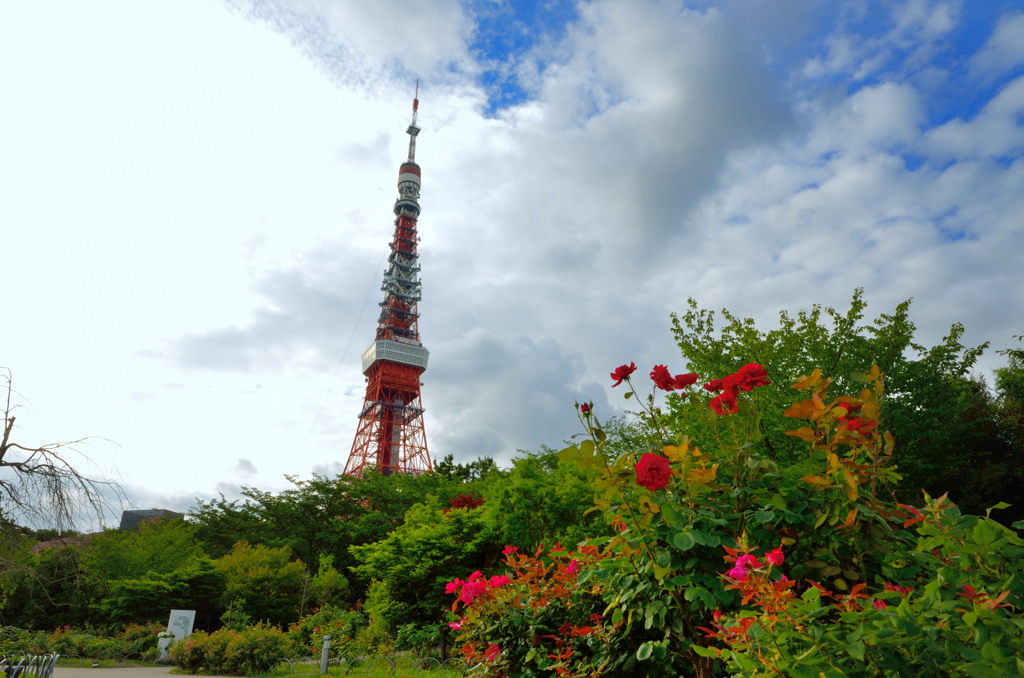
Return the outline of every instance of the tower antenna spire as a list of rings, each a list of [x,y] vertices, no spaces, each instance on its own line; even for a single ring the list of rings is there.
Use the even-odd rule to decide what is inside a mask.
[[[408,162],[415,162],[416,138],[421,129],[417,125],[418,104],[419,106],[418,93],[419,79],[417,79],[413,102],[412,119],[407,131],[410,136],[408,158]]]
[[[365,397],[351,451],[343,475],[362,477],[366,470],[373,468],[385,475],[396,473],[419,474],[433,470],[427,447],[420,390],[420,377],[427,367],[428,351],[421,343],[418,328],[418,303],[421,298],[417,246],[419,239],[417,228],[421,175],[420,167],[415,161],[415,142],[420,129],[417,125],[418,85],[417,79],[412,121],[406,132],[410,135],[408,160],[401,164],[398,179],[398,197],[394,204],[395,225],[382,287],[384,294],[374,342],[363,355],[362,366],[367,385]]]

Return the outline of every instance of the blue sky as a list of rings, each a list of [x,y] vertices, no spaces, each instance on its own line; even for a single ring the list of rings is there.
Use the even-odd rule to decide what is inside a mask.
[[[68,1],[0,5],[0,123],[0,220],[6,232],[0,282],[7,293],[0,359],[14,374],[22,440],[41,443],[94,436],[81,450],[97,475],[119,479],[135,506],[187,510],[197,496],[237,496],[239,485],[284,488],[284,474],[337,473],[347,458],[364,390],[359,358],[372,336],[414,83],[420,80],[422,338],[432,357],[423,385],[428,441],[434,457],[511,459],[516,450],[558,445],[578,429],[571,403],[591,399],[601,414],[622,411],[606,375],[623,361],[685,369],[669,330],[669,315],[684,310],[687,298],[771,324],[779,310],[845,304],[863,286],[872,318],[910,297],[920,343],[936,344],[954,322],[964,323],[968,345],[993,342],[978,368],[983,374],[1002,363],[994,353],[1024,331],[1024,161],[1024,13],[1017,2],[802,0],[521,2],[437,0],[428,3],[254,0],[186,0],[162,6],[115,0],[86,4]]]

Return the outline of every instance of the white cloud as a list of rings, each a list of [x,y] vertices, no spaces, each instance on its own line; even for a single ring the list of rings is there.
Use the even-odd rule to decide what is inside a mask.
[[[349,451],[364,388],[358,358],[373,336],[398,163],[404,157],[413,71],[424,74],[418,159],[423,167],[421,333],[432,358],[423,386],[430,450],[462,460],[557,444],[577,430],[572,401],[593,400],[603,416],[622,406],[607,373],[622,362],[683,368],[669,331],[668,313],[683,310],[686,297],[770,322],[780,308],[846,304],[854,287],[865,285],[873,314],[913,295],[921,343],[936,342],[952,322],[964,321],[972,343],[1019,334],[1024,176],[1021,154],[1022,81],[1008,81],[975,115],[928,130],[937,90],[957,73],[935,55],[960,20],[955,3],[911,2],[876,17],[846,2],[835,25],[819,28],[812,3],[787,2],[794,18],[757,33],[755,3],[713,4],[701,11],[652,2],[581,4],[578,22],[511,61],[532,72],[526,101],[493,114],[466,46],[474,28],[453,2],[430,16],[386,12],[385,5],[251,2],[235,13],[205,2],[183,2],[153,12],[128,2],[107,14],[72,2],[45,33],[52,14],[27,4],[0,8],[0,59],[26,67],[0,72],[0,85],[18,105],[0,109],[0,185],[13,187],[0,203],[9,257],[0,272],[10,324],[0,357],[33,401],[25,433],[42,442],[99,434],[90,451],[105,471],[116,465],[139,505],[183,509],[192,496],[238,495],[238,480],[267,490],[283,487],[282,474],[338,473]],[[1005,16],[982,55],[1004,44]]]
[[[1024,62],[1024,42],[1021,38],[1024,33],[1024,12],[1009,12],[1001,16],[993,33],[982,48],[971,57],[969,64],[970,70],[975,77],[991,78],[1007,73]]]
[[[954,119],[928,132],[925,143],[929,151],[941,158],[975,158],[980,156],[1001,157],[1020,154],[1024,147],[1024,128],[1021,124],[1021,117],[1024,113],[1024,75],[1010,82],[971,120]]]

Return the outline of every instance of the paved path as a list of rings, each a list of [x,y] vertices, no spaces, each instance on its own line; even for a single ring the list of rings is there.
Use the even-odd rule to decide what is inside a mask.
[[[162,678],[170,674],[171,666],[159,667],[78,668],[65,667],[58,665],[54,668],[53,678]]]

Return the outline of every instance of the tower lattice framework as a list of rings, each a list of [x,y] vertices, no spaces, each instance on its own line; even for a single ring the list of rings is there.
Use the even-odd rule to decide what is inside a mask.
[[[418,85],[411,122],[407,130],[410,137],[408,158],[400,167],[398,181],[398,197],[394,205],[395,227],[382,286],[384,294],[374,342],[363,355],[362,368],[367,380],[366,393],[351,451],[344,471],[345,475],[362,477],[367,469],[375,468],[385,475],[398,472],[416,474],[432,470],[432,463],[428,452],[424,426],[420,376],[426,370],[429,353],[420,340],[418,325],[418,303],[422,297],[419,278],[417,220],[420,212],[419,199],[421,176],[420,166],[415,162],[416,139],[420,129],[417,125]]]

